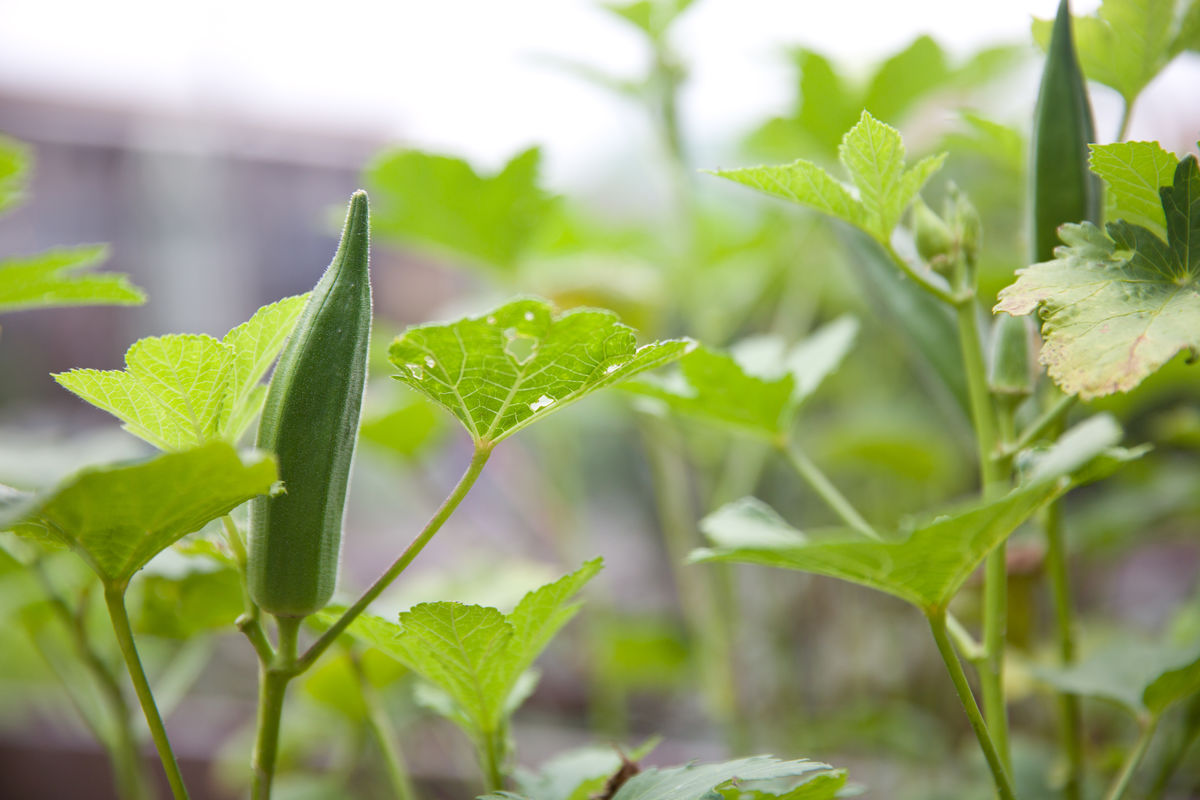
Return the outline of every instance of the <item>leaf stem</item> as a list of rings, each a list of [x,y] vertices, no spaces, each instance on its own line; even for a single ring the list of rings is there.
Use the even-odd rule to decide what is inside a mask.
[[[278,745],[284,701],[288,684],[298,673],[296,659],[299,631],[303,617],[277,617],[278,645],[273,661],[260,663],[260,692],[258,710],[256,741],[252,757],[253,771],[251,791],[252,800],[269,800],[277,761]]]
[[[364,706],[369,730],[374,737],[381,753],[385,766],[392,797],[396,800],[414,800],[415,795],[410,776],[402,756],[395,732],[387,715],[384,703],[367,676],[357,653],[348,652],[348,658],[353,669]]]
[[[891,259],[901,270],[909,278],[919,287],[943,302],[956,307],[961,304],[962,300],[958,295],[931,282],[923,276],[905,259],[899,254],[889,242],[876,239]]]
[[[1077,396],[1064,394],[1051,406],[1047,409],[1017,437],[1016,441],[1005,446],[1003,450],[997,453],[994,458],[1010,457],[1029,446],[1052,429],[1073,406],[1077,400]]]
[[[980,668],[980,679],[987,722],[996,746],[1005,765],[1010,765],[1006,705],[1003,686],[1004,656],[1007,620],[1007,586],[1006,547],[1004,541],[988,555],[985,563],[983,644],[986,658]],[[977,301],[973,295],[955,304],[958,333],[968,390],[973,425],[976,433],[983,496],[987,498],[1002,490],[1007,470],[1006,462],[993,458],[997,448],[997,425],[996,414],[989,388],[976,315]]]
[[[1055,499],[1043,511],[1042,524],[1047,543],[1046,564],[1051,590],[1060,663],[1065,666],[1075,662],[1075,633],[1064,540],[1061,524],[1061,506]],[[1067,761],[1067,776],[1062,790],[1067,800],[1079,800],[1082,796],[1085,765],[1082,735],[1082,717],[1079,696],[1066,692],[1058,692],[1061,746]]]
[[[989,726],[985,723],[958,658],[947,635],[945,611],[937,611],[927,615],[933,637],[976,736],[992,774],[1000,800],[1015,800],[1015,795],[1007,769],[989,732]]]
[[[115,634],[131,680],[140,703],[153,740],[164,769],[173,797],[177,800],[186,800],[189,796],[168,738],[167,733],[138,653],[124,602],[126,582],[114,583],[105,582],[104,591],[106,604]]]
[[[878,533],[862,516],[811,459],[793,443],[782,439],[778,444],[778,449],[797,473],[846,524],[874,540],[882,542],[882,538]]]
[[[428,543],[457,508],[475,483],[487,462],[495,445],[488,443],[478,443],[468,467],[456,485],[422,530],[401,555],[364,593],[358,600],[345,611],[339,619],[314,642],[296,662],[297,673],[308,669],[337,638],[407,567]]]
[[[1141,732],[1133,749],[1127,757],[1120,771],[1114,780],[1105,796],[1105,800],[1119,800],[1123,797],[1131,782],[1137,768],[1144,757],[1155,732],[1159,721],[1159,715],[1153,715],[1140,720]]]

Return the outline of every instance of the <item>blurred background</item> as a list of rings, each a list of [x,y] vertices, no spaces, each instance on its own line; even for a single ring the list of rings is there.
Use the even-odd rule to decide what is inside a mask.
[[[968,495],[975,485],[971,435],[955,388],[895,329],[881,285],[825,221],[699,173],[699,169],[810,159],[832,164],[839,139],[864,106],[903,131],[911,156],[950,149],[948,166],[925,193],[934,207],[953,178],[984,213],[984,288],[994,295],[1024,263],[1024,155],[1042,56],[1029,35],[1031,16],[1052,17],[1056,2],[698,0],[661,29],[587,0],[296,3],[0,0],[0,132],[30,144],[35,160],[28,202],[0,221],[0,254],[28,253],[63,244],[110,242],[108,269],[129,274],[151,297],[147,305],[8,314],[0,343],[0,483],[34,488],[80,464],[145,451],[109,418],[55,386],[48,374],[77,367],[120,369],[124,349],[138,337],[173,332],[223,333],[264,303],[310,289],[334,250],[343,202],[359,186],[372,193],[378,345],[346,539],[341,585],[351,597],[417,531],[469,457],[469,443],[448,418],[389,382],[385,343],[406,325],[476,311],[519,292],[615,309],[648,338],[687,334],[718,348],[760,333],[795,342],[845,312],[862,319],[855,353],[804,410],[797,437],[872,520],[887,521]],[[679,561],[700,540],[695,521],[724,501],[756,493],[800,525],[834,522],[809,491],[757,447],[610,393],[565,411],[503,446],[470,500],[383,605],[396,610],[420,598],[504,603],[597,553],[608,561],[582,616],[544,660],[541,687],[516,719],[519,761],[535,766],[568,744],[665,737],[652,759],[666,763],[760,751],[845,765],[877,798],[989,797],[982,770],[919,618],[897,602],[830,581],[737,568],[723,587]],[[1195,373],[1177,363],[1133,394],[1094,404],[1118,414],[1132,442],[1153,441],[1156,453],[1075,502],[1069,518],[1084,616],[1154,632],[1195,618],[1198,562]],[[184,760],[211,797],[237,796],[253,693],[254,656],[232,634],[199,650],[147,611],[150,660],[188,686],[172,717]],[[104,784],[104,761],[19,633],[6,635],[0,728],[0,796],[47,797],[45,766],[70,752]],[[386,797],[371,780],[371,757],[353,746],[362,721],[318,670],[289,711],[291,768],[332,767],[343,782],[322,796]],[[456,730],[424,717],[396,676],[389,697],[415,775],[433,797],[467,797],[475,789],[471,752]],[[1179,154],[1194,150],[1200,123],[1200,57],[1185,53],[1138,100],[1127,138],[1154,138]],[[1018,663],[1013,671],[1017,748],[1031,798],[1046,796],[1041,742],[1053,737],[1052,715]],[[1016,539],[1013,595],[1014,645],[1035,660],[1046,618],[1037,545]],[[1100,141],[1115,138],[1122,109],[1118,95],[1097,85],[1092,96]],[[1088,707],[1099,730],[1125,731],[1116,714]],[[704,618],[723,601],[737,604],[718,626]],[[440,222],[496,214],[467,231]],[[960,615],[971,621],[977,587],[967,588]]]

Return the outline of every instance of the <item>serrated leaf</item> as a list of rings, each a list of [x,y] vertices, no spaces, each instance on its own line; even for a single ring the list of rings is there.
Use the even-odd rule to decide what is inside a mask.
[[[431,683],[446,696],[429,695],[430,705],[476,734],[499,732],[514,703],[521,701],[531,685],[522,686],[522,677],[556,633],[575,615],[580,605],[569,601],[600,570],[603,561],[595,559],[563,578],[526,594],[508,616],[494,608],[450,602],[422,603],[400,614],[399,625],[370,615],[361,615],[347,628],[351,636],[392,656]],[[329,622],[337,616],[323,611],[320,619]]]
[[[265,386],[259,383],[267,370],[278,356],[295,325],[309,297],[307,293],[302,295],[288,297],[259,308],[249,320],[231,329],[223,338],[223,343],[230,346],[234,353],[230,383],[231,420],[226,429],[230,441],[236,441],[260,410],[265,396]]]
[[[127,276],[118,273],[78,274],[99,265],[107,258],[108,250],[104,245],[84,246],[52,249],[35,255],[0,259],[0,312],[52,306],[67,306],[91,304],[136,305],[145,301],[145,294],[129,282]]]
[[[1109,220],[1120,220],[1149,229],[1161,238],[1166,235],[1165,221],[1159,187],[1170,186],[1179,159],[1156,142],[1134,142],[1120,142],[1102,145],[1091,144],[1090,168],[1106,183],[1106,215]]]
[[[846,783],[846,774],[843,770],[818,775],[797,785],[787,788],[791,782],[775,779],[756,781],[741,781],[735,785],[722,787],[718,790],[723,800],[833,800],[838,797],[851,796],[857,792],[847,795],[842,791]]]
[[[1034,674],[1040,679],[1063,692],[1105,699],[1121,705],[1135,715],[1160,714],[1173,703],[1200,690],[1200,641],[1187,646],[1153,642],[1127,637],[1099,649],[1069,667],[1043,667],[1035,669]]]
[[[20,534],[47,536],[76,550],[104,581],[117,583],[126,581],[158,553],[188,533],[194,532],[252,497],[266,493],[277,478],[273,459],[261,455],[245,462],[230,445],[216,441],[194,449],[160,455],[152,459],[84,469],[52,489],[38,495],[32,504],[0,509],[0,530],[13,528]]]
[[[975,568],[1028,517],[1060,491],[1055,485],[1045,483],[1016,490],[1001,499],[960,510],[916,527],[908,534],[899,533],[893,541],[869,541],[842,531],[812,539],[792,527],[761,501],[748,497],[722,507],[701,521],[701,530],[711,539],[713,547],[692,552],[690,562],[733,562],[761,564],[829,576],[856,583],[899,597],[927,613],[943,610]]]
[[[1176,23],[1176,0],[1104,0],[1093,15],[1074,17],[1074,35],[1080,64],[1089,79],[1102,83],[1118,91],[1128,105],[1132,105],[1140,93],[1186,43],[1190,34]],[[1033,36],[1044,47],[1049,40],[1051,20],[1034,19]]]
[[[126,430],[164,450],[179,450],[215,439],[231,414],[227,399],[235,355],[233,348],[207,335],[175,334],[142,339],[134,343],[125,354],[126,370],[77,369],[52,376],[60,385],[89,402],[121,419]]]
[[[555,756],[541,765],[536,773],[519,768],[515,772],[514,778],[520,794],[531,800],[588,800],[603,792],[607,779],[623,767],[622,752],[615,746],[592,745],[573,749]],[[658,739],[650,739],[625,757],[635,763],[648,755],[658,743]]]
[[[857,191],[857,197],[845,186],[816,164],[802,159],[785,166],[763,166],[741,169],[712,171],[714,174],[831,215],[865,231],[878,241],[889,242],[896,223],[921,188],[943,163],[945,154],[928,157],[911,167],[906,167],[904,147],[899,132],[863,111],[857,123],[844,135],[839,151],[839,159],[853,181]]]
[[[843,317],[829,324],[789,350],[778,337],[757,337],[735,344],[728,354],[700,347],[680,359],[678,371],[661,377],[652,376],[628,384],[630,391],[666,402],[673,410],[739,428],[767,438],[776,438],[790,429],[797,408],[839,364],[851,347],[858,330],[857,321],[850,317]]]
[[[426,399],[406,391],[404,400],[389,411],[368,416],[359,428],[360,440],[378,446],[407,461],[412,461],[437,440],[444,429],[442,416]]]
[[[1194,155],[1186,157],[1176,168],[1173,185],[1159,190],[1168,234],[1165,242],[1146,228],[1120,221],[1107,224],[1104,232],[1089,223],[1061,226],[1060,237],[1066,245],[1055,250],[1055,259],[1019,270],[1017,282],[1001,291],[997,310],[1016,315],[1027,314],[1040,307],[1045,340],[1040,359],[1062,390],[1085,399],[1130,390],[1182,350],[1195,351],[1200,345],[1200,294],[1196,282],[1200,269],[1200,176]]]
[[[0,215],[21,201],[30,160],[27,148],[16,140],[0,135]]]
[[[372,227],[377,235],[440,250],[476,263],[512,272],[553,209],[553,199],[537,185],[541,151],[535,147],[514,156],[497,175],[481,176],[464,160],[409,150],[387,151],[365,170],[364,182],[372,198]]]
[[[693,346],[689,340],[669,340],[637,347],[633,330],[620,323],[613,312],[581,308],[557,314],[546,301],[526,299],[509,303],[484,316],[467,318],[446,324],[430,324],[410,328],[391,345],[388,358],[401,370],[397,378],[452,412],[479,444],[494,444],[534,422],[599,389],[675,360]]]

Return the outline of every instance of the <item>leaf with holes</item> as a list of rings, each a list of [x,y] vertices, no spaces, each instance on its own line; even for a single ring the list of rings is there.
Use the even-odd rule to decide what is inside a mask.
[[[269,490],[277,478],[273,459],[259,454],[244,461],[228,443],[215,442],[196,448],[140,461],[87,468],[26,503],[0,508],[0,530],[12,529],[25,536],[54,539],[76,551],[106,583],[118,583],[126,581],[157,554],[183,536],[194,531],[246,501]]]
[[[997,310],[1016,315],[1029,314],[1040,307],[1045,340],[1040,359],[1062,390],[1085,399],[1130,390],[1181,351],[1195,353],[1200,344],[1200,175],[1195,156],[1187,156],[1175,169],[1173,184],[1158,190],[1167,230],[1165,241],[1146,228],[1123,221],[1109,222],[1103,231],[1088,223],[1061,226],[1060,236],[1066,245],[1056,249],[1054,261],[1038,263],[1018,272],[1018,281],[1001,291]]]
[[[145,301],[145,294],[129,282],[126,275],[115,273],[83,274],[107,259],[108,247],[101,245],[77,247],[58,248],[34,255],[0,259],[0,312],[5,312],[51,306],[66,306],[95,304],[118,305],[136,305]],[[0,186],[0,204],[4,201],[3,190]]]
[[[838,218],[865,231],[878,241],[887,243],[901,216],[927,181],[943,165],[944,154],[927,157],[911,167],[906,166],[904,145],[898,131],[863,111],[858,122],[843,136],[839,151],[839,159],[854,183],[855,191],[844,185],[819,166],[809,161],[799,160],[788,165],[711,171],[716,175],[817,210]]]
[[[650,376],[627,384],[629,391],[663,401],[674,411],[730,426],[773,440],[789,431],[798,407],[842,361],[852,345],[858,330],[858,322],[850,317],[843,317],[825,326],[792,348],[786,348],[781,338],[771,336],[755,337],[735,344],[728,354],[700,347],[680,359],[677,370],[663,376]]]
[[[430,324],[410,328],[391,345],[388,358],[401,370],[397,378],[449,410],[464,425],[477,444],[489,446],[590,393],[679,358],[693,346],[689,340],[669,340],[637,347],[633,330],[619,322],[612,312],[582,308],[559,313],[543,300],[525,299],[514,301],[480,317],[472,317],[445,324]]]
[[[307,295],[286,298],[262,308],[248,321],[232,329],[221,341],[206,335],[175,334],[138,340],[125,353],[125,370],[76,369],[53,376],[58,383],[81,398],[121,419],[126,430],[163,450],[179,450],[217,439],[236,442],[260,410],[264,397],[259,381],[280,351],[303,308]]]

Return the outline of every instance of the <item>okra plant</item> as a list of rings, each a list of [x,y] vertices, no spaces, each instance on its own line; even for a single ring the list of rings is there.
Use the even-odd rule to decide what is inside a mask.
[[[270,302],[222,337],[174,333],[135,341],[121,370],[75,369],[53,376],[59,386],[115,417],[158,455],[85,468],[51,486],[0,489],[4,581],[29,579],[10,615],[57,675],[81,721],[105,747],[121,798],[155,797],[128,693],[132,689],[173,798],[190,796],[172,739],[170,709],[213,654],[191,646],[232,630],[259,664],[254,733],[235,739],[237,785],[258,800],[291,796],[293,777],[330,796],[441,797],[409,769],[416,713],[445,718],[474,752],[486,800],[680,800],[867,797],[1186,797],[1200,721],[1200,608],[1185,605],[1157,639],[1101,632],[1103,621],[1079,616],[1078,551],[1102,515],[1145,527],[1195,511],[1194,374],[1171,378],[1180,354],[1200,350],[1200,173],[1195,156],[1125,139],[1138,95],[1178,53],[1200,50],[1200,1],[1105,0],[1094,15],[1034,22],[1045,57],[1036,105],[1017,128],[963,111],[957,131],[911,158],[899,128],[928,102],[984,88],[1020,60],[1019,47],[997,47],[957,61],[924,36],[855,80],[818,51],[797,50],[798,107],[753,131],[743,151],[787,164],[695,171],[678,100],[689,73],[672,40],[691,0],[604,5],[648,51],[646,73],[631,80],[558,58],[551,63],[636,103],[652,124],[669,201],[659,220],[615,226],[538,183],[539,149],[527,149],[489,176],[460,159],[409,150],[386,151],[367,166],[353,196],[335,257],[311,293]],[[505,463],[487,474],[568,573],[495,599],[403,601],[411,565],[461,506],[496,453]],[[853,635],[900,647],[913,619],[924,622],[946,675],[903,706],[892,745],[920,738],[919,780],[834,768],[873,728],[847,711],[841,724],[812,698],[839,681],[812,668]],[[407,546],[360,592],[338,580],[341,556],[362,546],[342,522],[353,470],[380,469],[367,447],[401,454],[405,481],[437,492],[432,429],[460,425],[445,452],[467,460],[462,474]],[[539,685],[535,662],[578,612],[585,587],[594,600],[574,635],[597,740],[528,769],[517,765],[521,708]],[[372,302],[371,236],[466,270],[483,295],[468,314],[409,327],[381,347]],[[0,264],[0,312],[50,302],[139,302],[142,294],[118,276],[72,276],[100,253],[89,248]],[[615,506],[653,532],[638,552],[665,556],[678,611],[662,614],[598,586],[601,567],[626,575],[628,546],[606,554],[588,519]],[[727,761],[677,756],[633,712],[665,684],[697,694],[676,734],[707,714]],[[1115,142],[1096,132],[1087,81],[1111,87],[1124,102]],[[26,155],[0,139],[0,212],[19,195]],[[1192,458],[1171,460],[1140,440],[1165,425],[1174,431]],[[941,713],[948,697],[964,714],[979,756],[956,757],[958,718]],[[334,756],[313,700],[337,711],[347,733]],[[557,412],[604,388],[620,386],[590,417]],[[891,607],[827,585],[828,577],[891,597]],[[635,331],[602,305],[617,307],[655,339],[639,347]],[[363,736],[376,758],[365,782],[357,776]],[[515,472],[534,476],[533,502],[510,483]],[[1054,696],[1053,720],[1034,709],[1036,691]],[[320,778],[304,757],[305,735],[326,771]],[[1180,495],[1164,495],[1173,472],[1191,481]],[[884,650],[873,649],[868,673],[882,681]],[[1155,405],[1178,395],[1184,410],[1160,416]],[[93,593],[102,596],[107,627],[92,621]],[[897,655],[892,687],[905,687],[907,661]],[[474,549],[468,526],[441,535]],[[1049,593],[1041,625],[1031,586]],[[1132,716],[1136,734],[1127,737],[1112,709]]]

